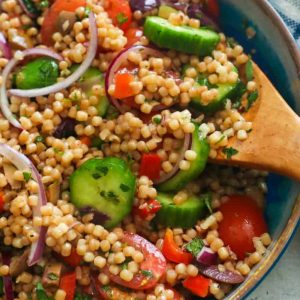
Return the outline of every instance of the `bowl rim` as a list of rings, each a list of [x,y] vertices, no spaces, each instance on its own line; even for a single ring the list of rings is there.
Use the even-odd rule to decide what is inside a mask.
[[[300,76],[300,50],[292,34],[289,30],[287,26],[284,21],[279,14],[271,4],[268,0],[254,0],[256,3],[270,19],[274,25],[276,27],[277,27],[286,43],[286,45],[288,48],[296,67],[298,76]]]
[[[259,263],[254,272],[250,276],[254,279],[246,281],[244,285],[236,289],[225,298],[228,299],[244,299],[252,293],[273,269],[279,261],[287,249],[298,227],[300,227],[300,194],[296,200],[295,198],[295,204],[293,210],[286,226],[282,233],[265,260],[260,265]],[[271,3],[266,0],[254,0],[255,2],[269,18],[275,27],[277,27],[290,53],[291,58],[294,62],[299,80],[300,78],[300,50],[294,38],[288,28],[279,14],[271,4]]]

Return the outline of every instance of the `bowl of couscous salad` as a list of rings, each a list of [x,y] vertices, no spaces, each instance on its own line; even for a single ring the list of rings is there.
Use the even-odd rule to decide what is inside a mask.
[[[280,19],[265,0],[250,1],[182,0],[1,0],[0,8],[0,300],[83,300],[92,299],[129,300],[238,299],[245,297],[259,282],[281,255],[293,233],[300,215],[299,185],[285,178],[258,170],[215,165],[211,162],[218,154],[229,160],[238,152],[228,144],[229,139],[235,137],[243,144],[251,133],[253,124],[243,117],[259,99],[259,86],[253,70],[254,60],[262,67],[282,94],[299,113],[299,105],[295,100],[300,91],[299,71],[300,67],[299,52]]]

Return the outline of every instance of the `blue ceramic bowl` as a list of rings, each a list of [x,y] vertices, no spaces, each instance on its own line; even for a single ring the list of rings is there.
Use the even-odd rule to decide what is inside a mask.
[[[295,42],[279,16],[266,0],[254,0],[250,1],[232,0],[220,0],[221,10],[221,27],[228,36],[232,36],[237,40],[247,49],[248,53],[254,53],[253,58],[268,76],[279,91],[286,100],[295,111],[300,115],[300,53]],[[269,191],[267,199],[266,216],[273,242],[262,262],[257,266],[253,270],[245,282],[231,293],[226,299],[242,299],[249,295],[262,281],[279,259],[284,252],[296,229],[300,216],[300,184],[286,178],[271,174],[268,179],[268,185]],[[256,31],[255,37],[251,39],[246,38],[246,28],[250,26]]]

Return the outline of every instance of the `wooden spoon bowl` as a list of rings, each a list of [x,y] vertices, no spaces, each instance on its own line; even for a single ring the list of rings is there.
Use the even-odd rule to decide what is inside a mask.
[[[248,112],[244,114],[245,120],[253,122],[252,130],[247,140],[241,141],[234,137],[230,138],[228,146],[236,149],[238,153],[229,159],[220,151],[216,159],[210,160],[214,163],[254,168],[278,173],[300,181],[300,118],[288,105],[261,69],[255,64],[253,64],[254,69],[255,79],[258,85],[259,97]]]

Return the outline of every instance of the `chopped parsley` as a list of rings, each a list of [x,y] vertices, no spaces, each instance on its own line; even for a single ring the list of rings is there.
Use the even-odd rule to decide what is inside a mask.
[[[224,148],[222,151],[226,156],[227,159],[231,159],[232,157],[233,156],[237,154],[238,154],[238,150],[234,149],[236,148],[230,147],[228,148]]]
[[[152,271],[148,270],[141,270],[141,274],[147,278],[150,279],[148,278],[153,278],[153,274]]]
[[[38,6],[39,6],[40,9],[44,9],[49,7],[49,1],[45,0],[43,1],[41,1]]]
[[[204,196],[204,201],[205,205],[207,208],[210,214],[214,213],[213,212],[211,204],[211,196],[212,195],[208,194]]]
[[[39,282],[38,281],[36,288],[36,295],[38,300],[49,300],[52,298],[48,297],[48,296],[45,291],[41,283]]]
[[[257,100],[258,96],[258,92],[257,90],[252,92],[248,95],[248,97],[247,98],[248,102],[246,110],[248,111],[256,100]]]
[[[246,75],[246,77],[248,81],[252,81],[254,78],[254,76],[253,63],[251,59],[249,59],[246,65],[246,71],[245,69]]]
[[[61,156],[65,153],[63,151],[59,149],[54,147],[53,150],[55,153],[56,154],[60,155]]]
[[[124,192],[130,191],[129,190],[130,188],[126,185],[125,184],[121,184],[120,187],[120,189]]]
[[[127,269],[128,269],[128,265],[130,261],[131,263],[132,259],[130,258],[126,258],[126,259],[120,266],[122,270]]]
[[[223,133],[220,138],[217,142],[216,144],[218,144],[222,142],[225,138],[226,137]]]
[[[84,13],[84,17],[88,17],[91,11],[90,7],[85,7]]]
[[[25,182],[29,182],[29,181],[31,178],[31,173],[29,172],[23,172],[23,177],[25,181]]]
[[[55,281],[59,279],[59,276],[54,273],[49,273],[48,275],[48,279]]]
[[[45,142],[45,138],[42,136],[37,136],[34,141],[36,142],[34,143],[44,143]]]
[[[128,21],[128,17],[123,13],[119,13],[117,16],[117,21],[119,25],[122,25]]]
[[[100,172],[102,176],[106,176],[109,170],[108,168],[104,166],[102,167],[98,166],[97,168],[96,166],[96,170]]]
[[[110,201],[116,205],[120,202],[120,200],[118,196],[112,191],[107,191],[109,192],[104,191],[101,191],[100,194],[100,196]]]
[[[91,300],[91,296],[83,294],[82,294],[77,291],[75,295],[75,296],[74,300]]]
[[[162,119],[160,115],[155,115],[154,117],[153,115],[152,122],[158,125],[161,124]]]
[[[192,240],[192,241],[187,244],[186,243],[185,249],[189,252],[190,252],[195,258],[200,251],[201,251],[204,246],[204,244],[203,240],[197,237]]]
[[[100,288],[110,297],[114,296],[113,295],[112,289],[109,285],[105,285]]]

